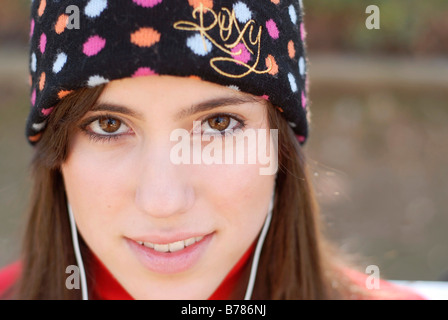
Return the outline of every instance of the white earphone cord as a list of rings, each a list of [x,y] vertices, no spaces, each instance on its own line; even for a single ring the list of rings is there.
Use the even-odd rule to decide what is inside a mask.
[[[79,246],[78,238],[77,233],[77,229],[76,225],[70,204],[68,204],[68,209],[72,239],[74,251],[80,274],[82,296],[82,300],[89,300],[88,295],[86,276],[83,262],[82,257]]]
[[[251,268],[248,284],[245,295],[244,300],[250,300],[252,295],[253,290],[257,273],[259,260],[266,235],[270,225],[272,214],[275,192],[271,200],[268,214],[265,221],[258,240],[255,251]],[[80,273],[81,280],[82,300],[88,300],[88,294],[86,276],[82,256],[80,251],[77,233],[77,229],[71,207],[68,203],[68,209],[71,231],[74,251],[76,259]]]
[[[259,260],[264,242],[269,228],[272,216],[272,212],[274,203],[275,191],[272,197],[268,213],[259,237],[257,243],[252,263],[251,270],[244,300],[249,300],[251,299],[257,273]]]

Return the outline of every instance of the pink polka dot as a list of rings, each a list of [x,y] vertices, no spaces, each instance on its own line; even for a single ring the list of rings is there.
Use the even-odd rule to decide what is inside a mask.
[[[132,76],[133,78],[138,77],[145,76],[156,75],[156,72],[151,69],[147,67],[140,67]]]
[[[33,18],[31,21],[30,28],[30,32],[29,37],[31,38],[34,32],[35,22]]]
[[[305,95],[303,91],[301,97],[302,107],[305,109],[306,108],[307,100]]]
[[[235,59],[244,63],[246,63],[251,60],[251,55],[243,43],[239,43],[237,46],[232,49],[232,53],[237,53],[241,50],[241,54],[232,54],[232,57]]]
[[[106,40],[97,35],[93,36],[92,36],[84,43],[83,50],[84,54],[88,56],[93,56],[97,54],[104,48],[106,44]]]
[[[48,116],[53,111],[54,107],[53,107],[46,109],[42,109],[41,111],[43,115]]]
[[[270,20],[266,22],[266,26],[269,34],[273,39],[278,39],[279,37],[279,31],[275,22],[271,19]]]
[[[162,0],[133,0],[133,2],[145,8],[151,7],[149,8],[151,8],[162,2]]]
[[[304,41],[305,41],[306,36],[306,32],[304,26],[303,22],[302,24],[301,22],[300,26],[301,40]]]
[[[47,42],[47,38],[45,33],[42,33],[41,37],[40,38],[40,50],[42,54],[45,52]]]
[[[34,89],[31,95],[31,102],[32,106],[34,106],[36,101],[36,89]]]
[[[305,141],[306,138],[304,136],[300,135],[296,135],[297,138],[300,143],[301,141],[301,143]]]
[[[269,96],[267,95],[262,95],[261,98],[265,100],[269,101]]]

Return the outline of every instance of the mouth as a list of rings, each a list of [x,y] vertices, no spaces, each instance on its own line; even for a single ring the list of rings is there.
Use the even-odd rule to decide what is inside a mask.
[[[188,270],[197,264],[200,259],[205,255],[214,237],[215,233],[214,232],[207,234],[194,236],[188,235],[184,237],[180,236],[171,239],[165,238],[132,239],[126,238],[127,243],[133,253],[143,266],[150,271],[161,274],[173,274],[183,272]]]
[[[196,243],[201,241],[204,237],[205,236],[200,236],[196,237],[193,237],[183,240],[162,244],[149,242],[139,241],[135,241],[139,244],[148,248],[153,249],[158,252],[162,252],[165,253],[170,252],[172,253],[180,251]]]

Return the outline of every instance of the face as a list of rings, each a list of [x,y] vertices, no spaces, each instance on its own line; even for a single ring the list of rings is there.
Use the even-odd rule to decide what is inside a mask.
[[[193,79],[163,76],[150,76],[112,81],[106,87],[96,104],[81,120],[71,140],[68,157],[62,169],[68,200],[72,208],[79,231],[90,248],[129,293],[136,299],[207,299],[217,288],[228,273],[246,251],[256,240],[266,218],[274,186],[275,175],[261,175],[260,168],[266,166],[259,161],[238,164],[229,162],[205,164],[207,146],[215,142],[221,151],[238,150],[235,143],[248,130],[269,129],[266,106],[261,100],[229,88]],[[202,150],[200,165],[193,161],[180,163],[175,159],[180,143],[178,139],[173,140],[173,132],[181,131],[190,138],[192,160],[193,150]],[[246,144],[242,150],[249,151],[253,146]],[[187,155],[188,148],[182,150]]]

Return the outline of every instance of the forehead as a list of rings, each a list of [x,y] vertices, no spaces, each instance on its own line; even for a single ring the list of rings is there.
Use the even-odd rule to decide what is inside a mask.
[[[104,94],[108,96],[120,98],[122,94],[131,93],[144,96],[151,96],[155,99],[181,99],[197,97],[203,97],[207,98],[216,96],[217,94],[235,96],[247,95],[231,88],[213,83],[192,78],[169,76],[144,76],[142,77],[121,79],[112,81],[106,85]],[[127,99],[132,97],[128,96]],[[132,98],[138,98],[133,96]]]
[[[135,78],[127,78],[110,82],[105,88],[98,100],[96,104],[100,104],[105,103],[125,106],[136,111],[147,112],[152,110],[161,113],[171,112],[176,113],[176,117],[185,117],[189,115],[194,111],[206,111],[221,106],[226,106],[248,104],[258,104],[263,101],[261,98],[224,86],[204,81],[188,78],[169,76],[147,76]]]

